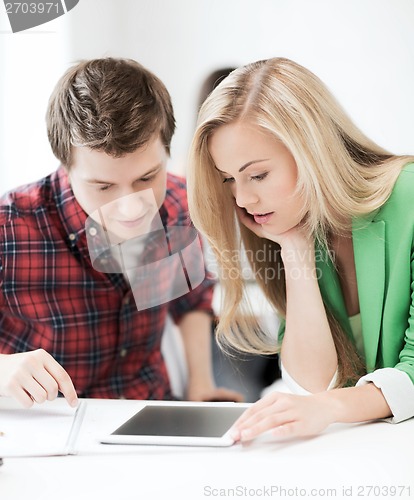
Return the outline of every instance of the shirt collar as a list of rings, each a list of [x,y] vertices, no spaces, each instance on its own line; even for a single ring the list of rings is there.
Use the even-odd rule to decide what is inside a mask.
[[[76,243],[81,236],[85,233],[85,224],[87,217],[87,215],[75,198],[71,187],[66,169],[62,165],[52,175],[52,191],[59,217],[65,230],[68,235],[69,239],[72,244]]]

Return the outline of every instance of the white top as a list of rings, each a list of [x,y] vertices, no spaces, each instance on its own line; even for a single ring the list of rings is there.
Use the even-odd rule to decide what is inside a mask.
[[[414,416],[414,385],[407,373],[395,368],[382,368],[375,371],[364,376],[357,382],[356,386],[360,386],[368,383],[372,383],[381,390],[386,401],[392,412],[393,416],[383,420],[393,423],[397,423],[410,418]],[[360,313],[349,318],[353,335],[358,352],[364,357],[364,350],[362,332],[362,327]],[[294,393],[304,395],[310,395],[311,393],[303,388],[292,378],[281,363],[281,368],[282,378],[289,390]],[[327,389],[330,390],[335,386],[337,374],[336,372]]]

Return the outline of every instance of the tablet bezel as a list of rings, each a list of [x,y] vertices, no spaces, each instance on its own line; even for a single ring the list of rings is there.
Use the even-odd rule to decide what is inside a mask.
[[[127,418],[109,434],[101,438],[100,442],[104,444],[135,445],[155,445],[178,446],[188,446],[227,447],[234,444],[234,440],[230,435],[230,428],[221,436],[208,437],[202,436],[146,435],[130,435],[114,434],[121,427],[147,407],[178,407],[198,408],[202,407],[207,408],[239,408],[243,411],[248,408],[251,404],[228,402],[213,403],[169,402],[146,402],[141,408],[128,418]]]

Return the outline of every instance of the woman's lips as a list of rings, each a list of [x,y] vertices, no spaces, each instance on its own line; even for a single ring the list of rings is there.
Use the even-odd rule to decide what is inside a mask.
[[[253,217],[256,223],[261,225],[265,224],[269,221],[272,216],[274,212],[268,212],[270,213],[261,214],[255,213],[254,212]]]

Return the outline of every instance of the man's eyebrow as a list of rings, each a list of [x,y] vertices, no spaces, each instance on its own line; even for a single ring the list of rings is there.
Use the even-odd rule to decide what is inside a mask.
[[[92,178],[90,179],[86,179],[86,182],[93,184],[114,184],[112,181],[104,180],[96,178]],[[150,168],[147,172],[140,176],[137,180],[146,177],[151,174],[155,172],[157,170],[162,167],[162,166],[161,162],[153,167]]]
[[[251,165],[257,163],[270,160],[267,158],[263,159],[251,160],[240,167],[239,171],[240,173],[242,172]],[[215,167],[218,171],[222,173],[227,173],[220,170],[216,165]]]

